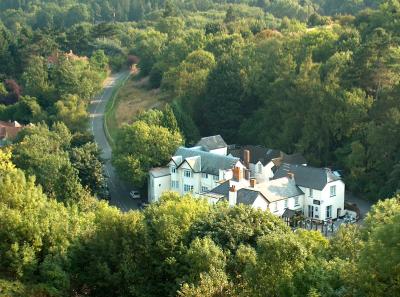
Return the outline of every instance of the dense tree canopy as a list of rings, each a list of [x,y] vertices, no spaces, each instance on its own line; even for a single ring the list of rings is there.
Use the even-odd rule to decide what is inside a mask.
[[[72,135],[66,126],[62,123],[56,123],[50,129],[44,124],[37,125],[26,129],[21,132],[18,139],[12,149],[13,153],[12,159],[15,164],[29,175],[36,177],[36,181],[42,186],[45,193],[49,196],[65,202],[79,201],[86,198],[88,189],[92,194],[97,194],[100,198],[104,197],[105,182],[103,170],[99,152],[97,147],[94,143],[89,142],[76,146],[72,144]]]
[[[150,110],[139,115],[136,122],[131,125],[124,125],[120,130],[116,140],[115,149],[113,152],[113,162],[121,177],[138,185],[144,185],[150,168],[164,165],[169,159],[174,152],[183,142],[183,138],[178,129],[176,120],[170,108],[167,108],[164,112],[157,110]]]
[[[0,283],[3,294],[21,297],[48,296],[115,296],[313,296],[397,296],[399,292],[398,281],[398,229],[400,210],[399,197],[380,202],[373,209],[367,218],[365,227],[360,229],[355,226],[344,227],[329,241],[316,231],[303,231],[293,232],[277,217],[269,213],[243,206],[230,207],[224,203],[213,206],[204,201],[189,196],[181,197],[173,193],[166,193],[160,201],[146,208],[143,212],[133,211],[123,213],[105,203],[90,199],[67,205],[46,196],[41,187],[36,185],[34,177],[27,177],[24,172],[12,165],[10,152],[2,150],[0,154],[0,222],[3,227],[0,231]]]
[[[2,0],[0,4],[0,120],[36,124],[23,130],[12,145],[0,150],[0,295],[9,297],[122,296],[170,296],[193,297],[252,296],[319,297],[400,296],[399,250],[400,196],[377,202],[361,226],[344,226],[329,240],[316,232],[291,230],[277,216],[245,206],[211,205],[201,199],[169,193],[142,211],[123,212],[93,197],[104,198],[107,191],[100,152],[87,131],[87,106],[100,90],[108,72],[138,63],[141,77],[148,76],[150,87],[159,89],[170,104],[139,114],[133,123],[122,127],[116,140],[112,161],[121,177],[140,186],[144,186],[149,168],[165,165],[178,145],[195,143],[201,135],[221,134],[228,143],[259,144],[291,153],[297,151],[305,155],[311,165],[335,167],[342,170],[348,188],[374,200],[394,196],[400,189],[400,37],[400,5],[398,0],[261,0],[220,1],[208,0]]]
[[[174,101],[172,106],[179,125],[188,143],[195,143],[199,135],[221,134],[229,143],[259,144],[289,152],[299,151],[305,155],[311,165],[335,167],[343,171],[345,180],[349,188],[370,198],[391,196],[399,189],[398,176],[398,106],[396,99],[399,95],[399,30],[392,24],[398,16],[397,1],[373,2],[342,3],[334,7],[330,1],[299,2],[275,1],[264,4],[267,11],[273,14],[272,18],[264,13],[258,14],[245,5],[230,5],[219,19],[199,26],[206,31],[184,30],[194,26],[188,17],[183,24],[176,16],[154,21],[154,28],[138,31],[132,51],[140,58],[139,65],[142,69],[142,75],[150,74],[151,87],[160,87]],[[352,12],[355,16],[329,17],[320,15],[334,12]],[[168,28],[174,28],[175,33],[171,35]],[[376,9],[363,10],[367,5]]]

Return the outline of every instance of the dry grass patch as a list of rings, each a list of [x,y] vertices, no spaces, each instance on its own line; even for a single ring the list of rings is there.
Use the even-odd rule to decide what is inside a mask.
[[[160,94],[160,89],[148,90],[147,87],[147,78],[137,81],[132,77],[125,85],[118,94],[116,110],[115,116],[118,122],[118,128],[124,123],[132,123],[135,119],[137,114],[142,111],[152,108],[159,107],[165,102]]]
[[[117,96],[115,99],[115,103],[107,119],[107,125],[111,138],[114,140],[118,130],[124,123],[133,123],[138,113],[145,110],[162,106],[166,102],[166,98],[161,93],[159,89],[150,90],[148,87],[148,77],[138,80],[134,74],[133,76],[128,79],[118,92]]]

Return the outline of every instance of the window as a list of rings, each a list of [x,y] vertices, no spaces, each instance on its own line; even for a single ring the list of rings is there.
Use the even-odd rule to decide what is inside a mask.
[[[313,202],[313,204],[318,205],[320,205],[320,200],[318,200],[314,199]]]
[[[208,191],[208,187],[202,186],[201,189],[202,192],[204,192]]]
[[[173,188],[178,189],[179,187],[179,181],[176,181],[172,180],[171,183],[171,188]]]
[[[262,173],[262,164],[258,164],[258,173]]]
[[[308,217],[313,218],[314,216],[314,207],[312,205],[308,205]]]
[[[193,186],[191,185],[184,184],[184,192],[194,191],[193,190]]]
[[[313,189],[309,189],[309,197],[313,197]]]
[[[176,173],[176,168],[177,167],[173,166],[171,168],[171,173]]]
[[[297,197],[299,196],[295,197],[295,206],[299,206],[299,197]]]
[[[213,178],[214,181],[218,181],[219,177],[220,176],[214,175]]]
[[[336,196],[336,185],[334,185],[330,187],[330,197],[332,197]]]
[[[274,211],[278,211],[278,206],[277,202],[274,202]]]
[[[202,173],[202,178],[208,179],[208,174],[206,173]]]
[[[189,170],[184,170],[184,176],[188,178],[192,177],[191,176],[191,171]]]
[[[326,209],[326,218],[331,218],[332,216],[332,206],[330,205],[331,206],[327,206]]]
[[[284,207],[287,208],[288,208],[288,199],[285,199],[284,203]]]

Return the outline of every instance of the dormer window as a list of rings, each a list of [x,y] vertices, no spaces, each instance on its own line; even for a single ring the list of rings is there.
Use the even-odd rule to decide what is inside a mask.
[[[171,168],[171,173],[176,173],[176,168],[177,167],[173,166]]]
[[[184,177],[190,178],[192,175],[191,171],[189,170],[184,170]]]

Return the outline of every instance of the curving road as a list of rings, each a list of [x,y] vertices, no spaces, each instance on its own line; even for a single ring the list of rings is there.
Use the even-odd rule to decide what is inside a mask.
[[[95,141],[102,151],[102,157],[105,161],[105,170],[109,180],[107,181],[111,197],[110,204],[115,206],[124,211],[128,211],[132,209],[138,209],[139,207],[140,201],[131,199],[129,195],[131,188],[122,181],[121,181],[116,173],[114,168],[111,163],[111,158],[112,150],[105,135],[104,126],[104,113],[106,108],[107,102],[111,99],[114,89],[118,87],[118,83],[128,78],[130,74],[129,70],[111,75],[106,81],[102,92],[96,99],[91,101],[89,108],[90,118],[90,128],[94,136]]]

